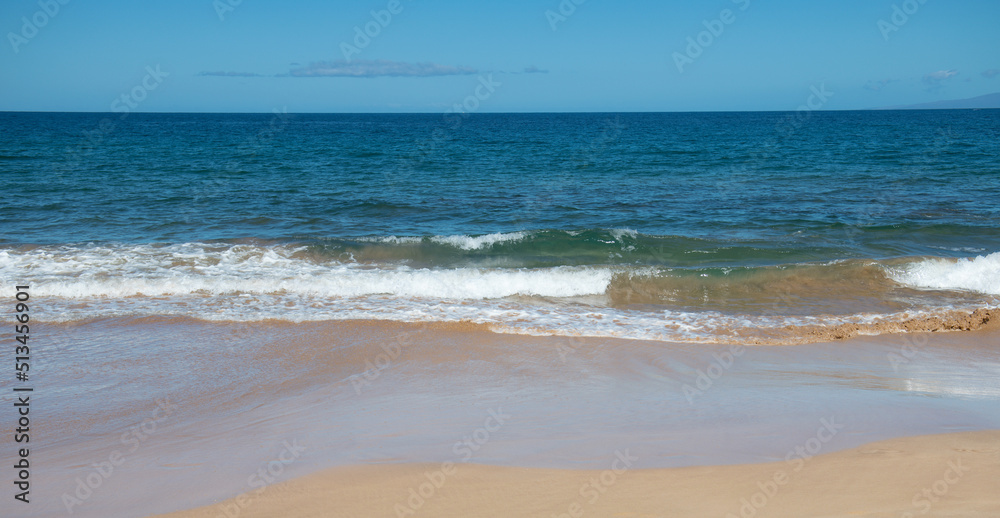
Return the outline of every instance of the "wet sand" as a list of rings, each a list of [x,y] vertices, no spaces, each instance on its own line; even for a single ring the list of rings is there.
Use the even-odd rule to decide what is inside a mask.
[[[992,330],[1000,329],[1000,308],[980,308],[970,313],[964,312],[955,312],[927,317],[913,318],[899,322],[859,323],[843,324],[830,327],[792,327],[788,329],[792,335],[811,342],[841,340],[861,335],[881,335],[911,333],[920,333]]]
[[[914,437],[881,441],[850,450],[810,457],[793,456],[789,461],[763,464],[660,469],[634,469],[635,458],[629,451],[608,457],[606,470],[553,470],[469,465],[413,464],[338,468],[262,489],[211,506],[164,516],[172,518],[214,518],[219,516],[266,517],[341,517],[420,516],[449,517],[575,517],[586,516],[651,517],[759,516],[799,518],[805,516],[846,517],[936,516],[993,517],[1000,515],[1000,430]]]
[[[282,495],[301,499],[302,512],[335,496],[338,510],[360,505],[354,516],[390,516],[427,467],[454,462],[459,472],[418,514],[427,516],[472,515],[463,505],[534,505],[505,514],[557,516],[579,499],[588,516],[631,516],[685,516],[706,512],[739,513],[740,497],[750,498],[759,476],[798,458],[831,459],[802,469],[767,509],[796,509],[794,501],[827,506],[827,480],[867,496],[841,514],[906,509],[916,492],[940,478],[955,451],[967,450],[969,462],[994,470],[1000,425],[1000,336],[994,331],[899,334],[784,347],[687,344],[631,340],[504,335],[473,325],[415,325],[370,321],[217,323],[181,318],[112,319],[44,328],[48,349],[47,392],[39,395],[46,413],[31,441],[38,441],[37,500],[24,516],[67,516],[66,494],[75,516],[144,516],[210,506],[266,486],[258,505],[239,510],[241,516],[267,515],[270,500]],[[611,468],[618,451],[637,458],[618,483],[591,506],[579,493],[581,478]],[[969,474],[932,513],[988,496]],[[905,441],[898,446],[874,448],[913,452],[911,456],[848,454],[882,440]],[[117,451],[125,460],[100,481],[94,472]],[[89,477],[101,483],[90,491],[79,485]],[[170,403],[170,413],[155,413],[162,400]]]

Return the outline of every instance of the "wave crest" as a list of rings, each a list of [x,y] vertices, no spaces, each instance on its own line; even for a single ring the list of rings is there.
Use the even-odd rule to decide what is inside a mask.
[[[1000,295],[1000,251],[989,255],[966,259],[927,259],[890,272],[890,276],[897,282],[917,288],[941,290],[964,290],[993,295]]]

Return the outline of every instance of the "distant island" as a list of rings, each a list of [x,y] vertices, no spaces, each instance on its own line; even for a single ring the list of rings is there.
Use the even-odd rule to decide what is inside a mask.
[[[881,110],[904,110],[935,109],[995,109],[1000,108],[1000,93],[994,93],[972,98],[953,100],[938,101],[927,103],[879,108]]]

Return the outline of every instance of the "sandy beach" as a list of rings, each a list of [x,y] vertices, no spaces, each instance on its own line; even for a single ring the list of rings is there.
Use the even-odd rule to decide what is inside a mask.
[[[935,502],[926,516],[987,516],[998,511],[996,493],[1000,420],[997,379],[1000,367],[997,330],[884,335],[793,346],[750,346],[500,334],[472,324],[410,324],[372,321],[215,323],[180,317],[108,320],[49,327],[55,360],[72,365],[91,352],[71,344],[116,338],[106,351],[122,368],[97,381],[81,370],[61,373],[51,382],[77,388],[65,405],[51,401],[60,426],[40,429],[43,484],[32,516],[109,516],[179,512],[184,516],[409,516],[501,516],[742,516],[741,506],[765,488],[781,487],[758,508],[762,516],[925,516],[919,493],[943,478],[953,462],[972,467]],[[197,356],[199,343],[218,344],[211,359]],[[119,398],[118,406],[100,407],[101,396]]]
[[[459,441],[445,454],[418,431],[434,422],[447,422],[443,414],[421,410],[403,433],[412,435],[397,455],[369,457],[371,463],[341,466],[278,482],[200,508],[169,515],[176,518],[314,516],[558,517],[836,517],[997,516],[1000,512],[1000,427],[977,413],[995,407],[996,383],[963,370],[949,373],[947,357],[974,370],[996,364],[997,329],[968,332],[888,335],[817,344],[781,347],[686,346],[639,342],[504,336],[486,332],[478,326],[403,326],[362,322],[339,327],[370,337],[389,331],[414,362],[450,377],[450,391],[473,394],[473,385],[488,394],[498,380],[483,373],[496,369],[523,384],[511,390],[533,404],[507,402],[485,411],[481,425],[453,435]],[[418,391],[388,370],[362,389],[382,395]],[[528,389],[541,384],[540,390],[569,390],[559,403]],[[539,351],[546,344],[567,354],[527,358],[528,351]],[[668,396],[654,396],[667,376],[676,380]],[[964,428],[987,427],[982,431],[925,434]],[[591,385],[603,377],[614,377],[612,384]],[[700,371],[713,383],[699,385]],[[433,397],[438,405],[448,406],[445,397]],[[488,355],[501,344],[505,354]],[[420,348],[427,339],[437,347]],[[716,380],[713,364],[723,372]],[[436,462],[409,462],[422,457]],[[421,336],[411,342],[397,337]],[[379,353],[370,347],[362,356]]]
[[[733,516],[802,517],[806,516],[845,517],[953,516],[992,517],[1000,515],[1000,430],[903,438],[870,443],[858,448],[813,457],[793,453],[786,462],[760,464],[662,469],[630,469],[630,464],[638,460],[625,451],[609,459],[607,470],[554,470],[467,465],[413,464],[337,468],[235,497],[215,505],[163,516],[174,518],[214,518],[220,516],[267,517],[370,517],[395,516],[476,517],[678,517]]]

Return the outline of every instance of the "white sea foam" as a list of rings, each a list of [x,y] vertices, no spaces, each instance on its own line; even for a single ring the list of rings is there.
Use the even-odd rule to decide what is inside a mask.
[[[927,259],[889,272],[891,278],[897,282],[917,288],[943,290],[965,290],[994,295],[1000,295],[1000,251],[992,254],[969,259],[950,260],[946,259]]]
[[[465,250],[476,250],[491,247],[497,244],[502,243],[514,242],[522,240],[529,236],[529,232],[514,232],[510,233],[499,233],[477,236],[458,235],[446,236],[435,236],[430,240],[436,243],[450,245]]]
[[[165,247],[151,246],[62,248],[55,250],[41,249],[26,253],[0,255],[0,278],[13,280],[28,274],[35,281],[37,295],[69,298],[238,294],[286,294],[317,297],[355,297],[371,295],[448,299],[488,299],[514,296],[567,297],[604,294],[614,274],[613,269],[563,266],[537,269],[412,269],[404,266],[375,268],[362,265],[320,261],[309,258],[302,247],[217,246],[201,244],[187,244]]]
[[[452,235],[434,236],[427,239],[431,242],[442,245],[450,246],[464,250],[479,250],[491,247],[497,244],[520,241],[530,236],[530,232],[519,231],[507,233],[496,233],[477,236],[461,235]],[[367,242],[373,242],[398,245],[418,244],[424,241],[424,237],[406,236],[385,236],[383,237],[365,237],[357,238],[358,241]]]
[[[193,316],[202,319],[248,321],[270,319],[300,321],[379,319],[411,322],[443,322],[466,321],[489,324],[502,333],[585,336],[696,342],[739,340],[747,331],[772,329],[777,331],[787,326],[829,326],[850,322],[901,321],[958,307],[910,308],[906,313],[827,316],[735,315],[705,310],[687,311],[663,307],[639,309],[608,307],[608,290],[615,275],[656,276],[657,268],[641,268],[566,266],[543,268],[413,268],[402,266],[347,263],[337,258],[320,256],[306,247],[190,243],[170,246],[152,245],[57,246],[0,251],[0,283],[32,285],[33,318],[53,322],[131,315]],[[895,273],[916,285],[953,289],[997,290],[999,254],[967,261],[926,260]]]
[[[620,228],[616,229],[611,229],[610,232],[615,240],[620,240],[624,237],[637,238],[639,234],[636,230],[625,228]]]
[[[417,244],[421,242],[423,238],[420,237],[408,236],[399,237],[395,236],[387,236],[383,237],[366,237],[358,238],[359,241],[366,242],[374,242],[390,244]]]
[[[404,298],[384,295],[327,298],[296,294],[260,294],[244,293],[239,296],[195,296],[67,299],[46,299],[44,311],[35,311],[35,318],[49,322],[67,322],[121,316],[180,316],[219,321],[253,321],[276,320],[295,322],[353,320],[384,320],[415,323],[430,322],[470,322],[490,325],[495,331],[510,334],[602,337],[699,343],[738,342],[768,330],[779,332],[787,326],[834,326],[848,322],[903,321],[913,317],[913,313],[799,317],[731,315],[713,311],[644,311],[583,305],[541,305],[522,300],[508,299],[461,300]]]

